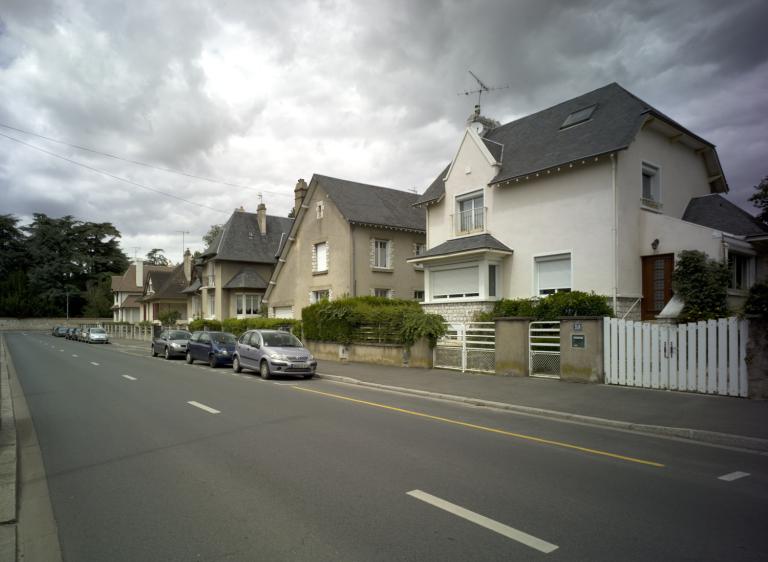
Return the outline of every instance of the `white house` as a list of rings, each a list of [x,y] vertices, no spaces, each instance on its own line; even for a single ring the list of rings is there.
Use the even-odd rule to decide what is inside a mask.
[[[619,315],[634,319],[655,317],[671,297],[671,277],[677,252],[695,248],[719,259],[728,259],[729,251],[740,251],[753,278],[754,262],[751,244],[742,236],[682,220],[690,199],[729,190],[714,146],[614,83],[500,127],[480,116],[478,106],[450,164],[415,203],[427,210],[427,251],[409,261],[425,266],[425,308],[452,321],[468,320],[478,310],[490,310],[497,299],[541,296],[560,291],[581,290],[606,295]]]

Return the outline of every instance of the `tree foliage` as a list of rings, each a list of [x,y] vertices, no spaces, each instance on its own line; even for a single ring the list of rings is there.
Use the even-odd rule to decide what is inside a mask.
[[[156,248],[151,249],[146,255],[145,262],[148,265],[164,266],[168,266],[170,263],[168,259],[164,254],[164,249]]]
[[[681,317],[681,321],[696,321],[723,317],[727,315],[727,288],[730,276],[727,264],[710,258],[703,252],[692,250],[686,250],[679,253],[672,279],[672,286],[675,293],[685,302]]]
[[[208,231],[202,238],[204,245],[205,249],[209,248],[217,237],[223,230],[223,224],[215,224],[210,227]]]
[[[754,186],[755,192],[749,199],[761,212],[757,217],[764,222],[768,223],[768,175],[762,179],[758,185]]]
[[[97,316],[110,316],[111,297],[110,274],[121,274],[128,268],[128,259],[119,247],[120,232],[110,223],[96,223],[80,221],[69,215],[59,218],[52,218],[36,212],[30,225],[18,227],[18,219],[10,215],[0,215],[0,316],[28,316],[65,315],[68,301],[70,316],[79,316],[87,310]]]

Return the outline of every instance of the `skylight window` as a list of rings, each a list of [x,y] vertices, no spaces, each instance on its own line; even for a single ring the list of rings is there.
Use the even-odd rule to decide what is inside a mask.
[[[583,122],[589,120],[594,112],[597,106],[593,105],[588,107],[581,109],[571,113],[564,121],[560,128],[563,129],[570,127]]]

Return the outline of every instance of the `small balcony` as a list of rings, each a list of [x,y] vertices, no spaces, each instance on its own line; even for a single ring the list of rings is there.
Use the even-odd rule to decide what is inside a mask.
[[[487,207],[479,207],[458,212],[452,216],[453,230],[453,236],[460,236],[480,233],[485,232],[485,228],[487,216]]]
[[[210,275],[206,276],[206,287],[211,288],[215,287],[216,286],[215,279],[215,275]]]

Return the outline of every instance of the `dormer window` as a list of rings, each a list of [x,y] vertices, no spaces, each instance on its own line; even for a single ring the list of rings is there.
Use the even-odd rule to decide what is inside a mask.
[[[590,119],[595,110],[597,106],[596,104],[591,106],[578,110],[569,114],[563,123],[560,128],[561,130],[581,123],[586,121]]]

